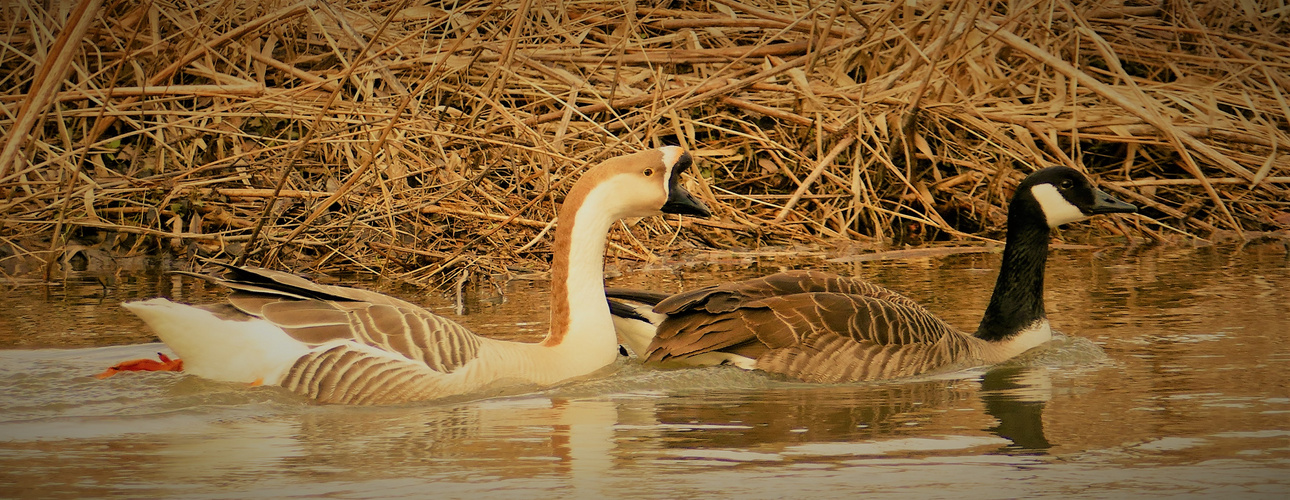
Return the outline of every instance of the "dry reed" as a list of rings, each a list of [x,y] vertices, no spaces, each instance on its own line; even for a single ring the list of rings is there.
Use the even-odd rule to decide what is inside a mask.
[[[744,249],[844,242],[860,248],[999,237],[1006,195],[1025,172],[1061,163],[1086,171],[1104,188],[1143,207],[1142,214],[1081,227],[1131,238],[1243,236],[1290,229],[1286,192],[1290,181],[1290,9],[1284,0],[1230,2],[1053,0],[822,2],[799,0],[656,2],[652,6],[594,0],[563,2],[280,1],[199,3],[180,0],[78,2],[0,3],[0,194],[0,258],[6,273],[20,273],[24,256],[62,263],[73,249],[115,256],[171,255],[185,262],[213,258],[306,270],[367,269],[410,282],[437,282],[473,269],[483,275],[544,269],[555,210],[571,180],[588,165],[623,152],[665,144],[686,145],[699,159],[693,187],[716,211],[714,220],[653,219],[625,224],[611,236],[611,256],[647,261],[670,248]]]

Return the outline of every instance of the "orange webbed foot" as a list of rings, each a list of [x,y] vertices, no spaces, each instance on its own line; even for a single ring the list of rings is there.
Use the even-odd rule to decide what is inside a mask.
[[[172,359],[161,353],[157,353],[159,360],[146,359],[139,359],[126,361],[119,363],[96,375],[95,378],[104,379],[124,371],[182,371],[183,367],[182,359]]]

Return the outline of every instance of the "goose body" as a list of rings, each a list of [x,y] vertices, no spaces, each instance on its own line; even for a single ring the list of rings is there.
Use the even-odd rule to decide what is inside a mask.
[[[604,293],[603,258],[609,228],[618,219],[672,213],[707,216],[709,210],[679,185],[680,176],[692,161],[682,148],[666,147],[610,159],[586,172],[570,190],[561,209],[553,250],[551,312],[551,331],[540,344],[504,341],[478,336],[457,323],[403,300],[366,290],[317,284],[288,273],[258,268],[227,266],[224,279],[202,276],[233,289],[225,303],[197,306],[178,304],[161,298],[123,304],[146,322],[183,361],[183,371],[213,380],[278,385],[324,403],[378,404],[437,399],[504,385],[546,386],[597,372],[613,363],[619,350]]]
[[[1081,173],[1066,167],[1051,167],[1033,173],[1022,181],[1009,205],[1007,237],[1001,268],[990,303],[976,332],[966,332],[953,327],[905,296],[867,281],[815,271],[794,271],[668,295],[632,290],[610,289],[611,309],[619,336],[628,347],[647,362],[698,366],[728,364],[775,373],[810,382],[836,382],[896,379],[1002,362],[1053,338],[1043,303],[1043,279],[1051,228],[1099,214],[1132,212],[1137,209],[1095,188]]]

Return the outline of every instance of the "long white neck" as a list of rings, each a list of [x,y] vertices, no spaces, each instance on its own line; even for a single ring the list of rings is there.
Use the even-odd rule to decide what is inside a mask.
[[[607,235],[613,224],[621,215],[609,208],[617,205],[611,198],[615,190],[603,185],[583,193],[571,193],[561,211],[558,231],[555,238],[552,274],[552,311],[551,332],[543,342],[544,346],[575,351],[579,354],[568,362],[580,364],[608,365],[613,362],[617,354],[617,340],[605,295],[603,269]]]

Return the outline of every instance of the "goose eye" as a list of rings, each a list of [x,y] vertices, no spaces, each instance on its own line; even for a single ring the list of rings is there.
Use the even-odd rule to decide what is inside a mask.
[[[1069,189],[1073,187],[1074,183],[1071,179],[1063,179],[1060,183],[1060,188],[1064,190]]]
[[[654,172],[654,169],[650,168],[646,168],[645,170],[644,168],[643,174],[648,177],[648,176],[652,176]]]

